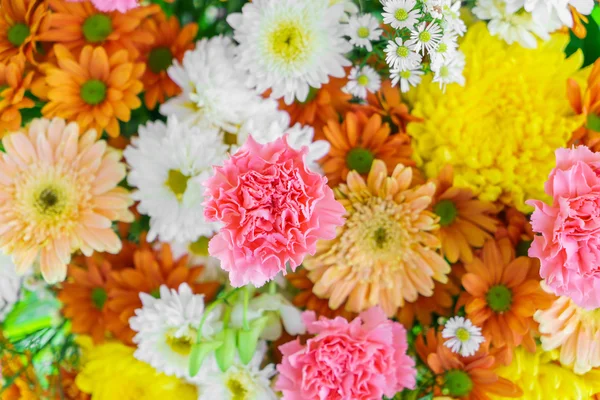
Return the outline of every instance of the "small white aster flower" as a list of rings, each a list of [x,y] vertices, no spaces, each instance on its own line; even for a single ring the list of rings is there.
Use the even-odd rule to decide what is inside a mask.
[[[378,40],[381,36],[382,31],[379,27],[379,23],[377,19],[370,14],[362,14],[364,15],[355,16],[351,16],[346,27],[346,34],[350,39],[350,43],[356,47],[364,47],[368,52],[372,51],[372,41]]]
[[[425,7],[425,12],[430,14],[433,18],[438,19],[443,19],[443,11],[445,6],[449,5],[450,0],[422,0]]]
[[[446,85],[453,83],[457,83],[464,87],[465,79],[463,75],[463,71],[465,66],[465,57],[462,52],[458,51],[452,57],[445,60],[440,60],[440,62],[432,63],[431,67],[434,74],[433,82],[438,82],[441,88],[445,93]]]
[[[419,52],[424,55],[426,51],[430,53],[436,49],[442,37],[442,30],[437,23],[428,23],[424,22],[414,29],[416,30],[411,31],[411,45],[413,50]]]
[[[328,2],[321,0],[256,0],[244,5],[241,13],[232,13],[227,18],[227,22],[234,28],[234,39],[239,43],[236,54],[237,66],[248,73],[247,84],[261,94],[271,88],[271,98],[283,98],[288,105],[296,99],[303,102],[307,97],[310,87],[318,88],[329,81],[330,77],[345,77],[344,67],[352,64],[343,54],[351,50],[351,46],[344,37],[344,27],[340,20],[344,14],[343,3],[330,6]]]
[[[422,56],[416,52],[411,47],[413,42],[409,41],[403,41],[402,37],[398,37],[394,40],[389,40],[384,52],[386,53],[386,63],[392,68],[408,69],[419,65],[422,60]]]
[[[420,10],[415,8],[416,4],[416,0],[389,0],[383,3],[384,7],[383,8],[384,12],[382,14],[384,23],[392,26],[393,28],[398,29],[407,28],[412,29],[422,15]]]
[[[12,261],[11,257],[0,253],[0,321],[1,323],[12,309],[14,305],[19,299],[23,281],[23,277],[17,274],[15,265]]]
[[[332,6],[337,4],[341,4],[343,6],[344,10],[344,14],[343,14],[341,19],[339,20],[342,22],[348,22],[349,17],[356,14],[360,11],[359,7],[352,1],[354,0],[329,0],[329,5]]]
[[[343,89],[344,92],[352,95],[355,97],[362,99],[366,99],[368,92],[375,93],[381,86],[381,78],[377,72],[371,66],[364,66],[362,67],[355,67],[351,70],[348,78],[348,82]]]
[[[482,343],[486,341],[481,332],[481,328],[474,325],[470,320],[460,316],[456,316],[449,319],[446,323],[442,333],[443,338],[448,339],[444,343],[446,347],[450,348],[452,352],[457,353],[464,357],[472,356],[476,353]]]
[[[209,236],[218,231],[220,227],[219,223],[208,222],[204,219],[202,206],[204,189],[202,183],[213,174],[213,166],[218,165],[227,158],[227,146],[223,144],[220,132],[215,128],[188,125],[181,123],[174,117],[169,117],[167,124],[160,121],[150,122],[139,128],[139,137],[132,138],[132,143],[124,150],[124,155],[131,169],[128,178],[129,184],[137,189],[132,193],[132,197],[139,202],[138,209],[141,213],[150,216],[150,229],[147,240],[151,241],[158,237],[163,241],[194,241],[201,236]]]
[[[197,330],[204,317],[205,307],[203,295],[194,294],[187,283],[182,283],[177,290],[170,289],[165,285],[160,286],[160,299],[145,293],[140,293],[142,308],[135,310],[135,316],[131,317],[129,321],[131,329],[137,332],[133,340],[137,345],[137,349],[134,354],[136,358],[149,364],[158,371],[181,378],[192,379],[189,375],[188,368],[191,348],[197,337]],[[222,329],[221,314],[221,309],[216,307],[206,316],[202,329],[202,337],[210,339]]]
[[[400,68],[390,70],[390,75],[392,87],[395,87],[399,82],[400,86],[401,92],[408,92],[411,86],[417,86],[421,82],[422,76],[424,73],[420,66],[415,67],[407,69],[398,69]]]
[[[444,32],[444,33],[437,47],[434,51],[430,53],[431,63],[440,63],[453,58],[458,50],[457,35],[452,31]]]
[[[465,24],[460,15],[461,1],[457,0],[453,4],[444,6],[443,14],[447,29],[451,31],[457,35],[462,36],[466,33],[467,28]]]

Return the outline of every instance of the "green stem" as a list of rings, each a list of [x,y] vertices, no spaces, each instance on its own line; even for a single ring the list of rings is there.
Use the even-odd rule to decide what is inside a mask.
[[[235,289],[218,298],[211,304],[205,309],[201,322],[198,328],[197,333],[196,343],[200,343],[202,338],[202,330],[206,320],[209,314],[219,305],[227,301],[230,297],[238,292],[241,288],[235,288]]]
[[[277,285],[275,280],[271,280],[269,283],[268,292],[269,294],[273,295],[277,293]]]
[[[250,297],[250,291],[249,286],[245,286],[247,287],[244,287],[243,310],[243,328],[246,332],[250,329],[247,315]]]

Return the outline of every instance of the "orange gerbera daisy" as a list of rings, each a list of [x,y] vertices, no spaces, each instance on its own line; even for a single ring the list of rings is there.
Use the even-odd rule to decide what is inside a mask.
[[[453,166],[447,165],[440,172],[436,181],[436,192],[433,203],[433,210],[440,218],[440,228],[439,233],[442,244],[442,252],[450,263],[456,263],[459,259],[463,262],[470,262],[473,258],[472,247],[482,247],[485,241],[492,238],[491,234],[496,231],[498,221],[493,217],[497,208],[491,203],[480,201],[470,189],[454,187]]]
[[[47,11],[46,2],[41,0],[1,0],[0,5],[0,63],[6,63],[16,56],[18,58],[26,58],[33,62],[33,57],[36,50],[36,40],[38,32],[42,27]]]
[[[82,131],[90,129],[95,129],[99,137],[105,129],[110,136],[115,137],[120,134],[119,120],[126,122],[130,120],[132,110],[141,106],[141,102],[137,95],[143,90],[143,85],[140,79],[144,72],[146,66],[141,63],[133,63],[129,61],[127,51],[123,50],[117,51],[109,57],[104,48],[87,46],[82,50],[77,60],[63,45],[56,45],[54,49],[57,57],[57,66],[48,70],[46,80],[50,88],[48,94],[49,102],[42,108],[42,115],[49,117],[59,117],[78,122]]]
[[[525,257],[515,258],[514,248],[508,238],[497,241],[488,239],[483,248],[481,258],[474,258],[473,262],[465,265],[467,273],[462,277],[462,283],[466,291],[465,296],[465,309],[467,316],[475,325],[480,326],[485,337],[491,340],[491,344],[499,349],[506,346],[510,349],[522,344],[531,351],[535,351],[535,344],[532,334],[535,327],[533,316],[536,310],[545,309],[549,307],[555,297],[545,292],[540,285],[538,270],[535,260]]]
[[[47,0],[53,12],[49,17],[43,33],[41,33],[39,40],[64,44],[63,45],[76,55],[87,45],[102,46],[108,54],[112,54],[116,51],[125,49],[133,61],[139,57],[139,47],[152,45],[153,38],[151,33],[140,28],[144,19],[159,11],[160,7],[156,5],[135,8],[125,13],[116,12],[102,12],[96,9],[90,1],[78,2],[72,2],[61,0]]]
[[[406,132],[406,125],[410,122],[417,122],[422,120],[410,114],[408,107],[402,100],[401,93],[396,86],[392,88],[391,81],[387,80],[382,82],[380,90],[375,93],[368,92],[367,100],[368,106],[357,106],[372,112],[380,114],[386,121],[390,121],[394,126],[395,130],[402,133]]]
[[[528,250],[533,239],[534,233],[533,235],[532,227],[526,215],[525,215],[516,209],[511,207],[503,210],[499,215],[502,222],[496,232],[495,236],[496,240],[506,237],[509,239],[516,248],[517,256],[527,256]]]
[[[375,114],[369,117],[364,112],[349,112],[341,125],[337,118],[328,120],[327,124],[323,129],[325,137],[331,146],[328,154],[320,160],[320,162],[332,188],[347,180],[348,173],[353,170],[364,176],[369,173],[373,160],[378,159],[383,160],[390,174],[398,164],[409,165],[415,165],[411,158],[412,150],[409,136],[402,133],[391,135],[390,125],[382,122],[381,115]]]
[[[35,102],[31,99],[25,96],[25,92],[29,89],[34,75],[34,71],[25,72],[25,59],[15,58],[7,64],[0,64],[0,137],[9,132],[15,131],[20,128],[22,120],[19,110],[26,108],[31,108],[35,106]]]
[[[490,396],[496,395],[503,397],[517,398],[523,394],[522,390],[514,383],[497,375],[494,369],[500,364],[498,358],[490,353],[488,342],[482,344],[475,355],[468,357],[463,357],[454,353],[444,345],[444,339],[433,329],[429,329],[426,336],[422,335],[418,336],[415,343],[416,350],[420,359],[425,362],[436,376],[433,391],[435,396],[445,395],[457,400],[490,400]]]
[[[163,103],[166,97],[174,96],[180,92],[180,87],[171,80],[167,73],[167,69],[174,60],[182,61],[185,52],[194,48],[194,40],[198,30],[197,24],[191,22],[181,29],[178,19],[174,16],[167,18],[162,11],[152,18],[147,19],[143,25],[145,30],[151,33],[154,39],[152,47],[142,52],[143,61],[148,65],[142,78],[145,89],[145,104],[150,109],[154,109],[157,103]]]
[[[135,314],[135,310],[143,306],[139,296],[140,293],[146,293],[159,297],[159,287],[163,284],[172,289],[178,289],[180,284],[187,283],[196,294],[204,294],[206,302],[212,300],[221,285],[217,282],[198,282],[204,268],[195,266],[188,266],[188,255],[174,261],[170,246],[164,243],[159,250],[154,251],[149,248],[142,248],[134,253],[134,268],[111,272],[108,287],[108,297],[107,306],[109,311],[107,326],[115,336],[127,344],[131,344],[135,332],[129,328],[129,319]]]
[[[588,146],[594,151],[600,151],[600,128],[596,128],[600,125],[600,60],[597,60],[593,65],[587,80],[587,87],[582,94],[582,89],[577,81],[573,78],[569,78],[568,83],[568,97],[572,107],[575,112],[586,117],[584,124],[575,131],[569,144],[575,144],[580,142]]]

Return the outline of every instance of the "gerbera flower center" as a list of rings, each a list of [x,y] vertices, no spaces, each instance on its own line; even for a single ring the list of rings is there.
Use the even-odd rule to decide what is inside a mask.
[[[186,335],[179,337],[175,337],[172,333],[168,333],[166,337],[166,341],[172,351],[178,354],[185,356],[190,354],[192,346],[194,343],[194,339],[192,335]]]
[[[80,93],[81,99],[86,103],[90,105],[97,105],[101,103],[105,100],[107,91],[107,87],[105,83],[97,79],[91,79],[86,82],[81,86]]]
[[[486,300],[489,306],[493,311],[498,313],[505,312],[509,310],[512,303],[512,292],[509,288],[504,285],[496,285],[491,287],[488,291],[486,295]]]
[[[357,34],[359,38],[365,39],[369,37],[370,32],[369,28],[362,26],[363,27],[359,27],[357,31]]]
[[[149,68],[153,73],[157,74],[161,72],[166,70],[172,63],[173,59],[173,55],[171,51],[168,47],[157,47],[150,51],[148,58],[148,64]]]
[[[202,236],[194,242],[189,245],[189,250],[192,254],[202,256],[208,256],[209,254],[208,250],[208,246],[210,239],[210,238]]]
[[[357,83],[361,86],[366,86],[369,84],[369,80],[368,76],[364,75],[360,75],[357,80]]]
[[[424,32],[419,33],[418,37],[421,42],[426,43],[430,41],[431,39],[431,33],[427,31],[422,31]]]
[[[458,214],[458,212],[455,204],[450,200],[445,199],[437,203],[434,208],[434,211],[440,218],[439,224],[442,226],[447,226],[452,224],[455,220]]]
[[[370,150],[362,148],[354,148],[347,153],[346,160],[346,164],[350,170],[356,170],[359,174],[364,174],[368,173],[375,158],[373,154]]]
[[[471,338],[471,334],[470,333],[466,328],[461,327],[457,329],[455,333],[456,338],[462,342],[466,342],[467,341]]]
[[[94,305],[98,310],[102,310],[107,299],[108,298],[107,293],[105,289],[100,287],[97,287],[92,290],[91,294],[91,298],[92,302]]]
[[[268,37],[268,47],[270,51],[277,59],[285,64],[289,64],[304,60],[308,54],[308,50],[312,41],[309,32],[297,21],[290,20],[279,23],[277,27],[272,31]]]
[[[459,397],[468,395],[472,391],[473,387],[473,383],[470,377],[466,372],[459,370],[451,370],[446,372],[444,376],[444,394],[448,393],[447,394],[453,397]]]
[[[64,213],[66,206],[66,196],[62,187],[51,184],[52,185],[43,186],[34,197],[35,201],[34,207],[39,214],[46,217],[56,217],[61,215]]]
[[[92,43],[98,43],[102,42],[112,33],[113,29],[112,25],[112,21],[110,17],[104,14],[96,14],[87,18],[84,22],[82,26],[82,31],[85,38],[87,42]]]
[[[167,181],[165,183],[169,189],[173,192],[178,200],[181,200],[183,196],[187,189],[187,184],[190,177],[185,175],[179,170],[169,170],[168,175]]]
[[[30,34],[30,29],[26,24],[22,23],[17,23],[10,28],[7,33],[7,38],[10,43],[16,47],[20,47],[26,40]]]
[[[394,14],[395,19],[399,21],[404,21],[408,19],[409,15],[409,13],[404,9],[400,8],[396,10]]]
[[[409,55],[409,51],[408,47],[404,46],[399,46],[396,51],[396,53],[398,56],[403,58],[408,56]]]

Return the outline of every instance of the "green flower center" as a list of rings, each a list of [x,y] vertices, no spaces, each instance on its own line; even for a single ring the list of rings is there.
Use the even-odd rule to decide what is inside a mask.
[[[499,313],[505,312],[509,310],[512,303],[512,293],[510,289],[503,285],[496,285],[491,287],[488,291],[486,295],[486,300],[489,306],[494,312]]]
[[[248,391],[244,386],[239,380],[232,377],[226,381],[226,386],[229,391],[231,395],[231,400],[249,400],[249,395]]]
[[[399,73],[400,78],[407,79],[411,77],[411,71],[409,70],[404,70]]]
[[[408,47],[404,46],[399,46],[396,51],[396,53],[398,56],[403,58],[408,56],[410,51],[409,51]]]
[[[444,376],[444,391],[448,394],[453,397],[460,397],[468,395],[472,391],[473,387],[473,383],[471,379],[467,373],[463,371],[459,370],[449,370]]]
[[[60,186],[50,185],[42,188],[35,196],[35,208],[40,214],[49,217],[56,217],[61,215],[67,206],[64,190]]]
[[[22,23],[18,23],[9,28],[7,35],[7,39],[12,45],[16,47],[20,47],[26,40],[30,34],[30,29],[26,24]]]
[[[408,19],[409,15],[409,13],[405,10],[401,8],[400,8],[395,12],[394,16],[396,20],[400,21],[404,21]]]
[[[189,337],[190,336],[175,337],[171,334],[166,334],[166,341],[172,351],[178,354],[185,356],[191,353],[192,346],[194,342],[193,338]]]
[[[418,36],[419,40],[424,43],[426,43],[430,41],[431,40],[431,36],[430,32],[426,31],[422,31]]]
[[[437,49],[437,52],[440,53],[445,53],[448,49],[448,47],[446,43],[440,43]]]
[[[388,236],[386,231],[385,228],[380,227],[375,231],[374,235],[374,239],[375,243],[378,248],[383,248],[388,239],[387,236]]]
[[[458,214],[457,208],[454,203],[450,200],[445,199],[437,203],[434,207],[434,211],[440,218],[439,224],[442,226],[446,226],[450,225],[455,221]]]
[[[528,251],[530,247],[532,242],[531,240],[527,240],[527,241],[522,240],[520,241],[519,241],[516,247],[516,254],[518,257],[523,256],[528,256]]]
[[[208,246],[210,239],[210,238],[202,236],[199,239],[189,245],[189,250],[192,254],[202,256],[208,256],[209,254],[208,250]]]
[[[368,85],[369,81],[369,78],[365,75],[360,75],[357,80],[357,82],[360,86],[364,86]]]
[[[444,78],[449,77],[450,73],[449,67],[444,65],[444,66],[441,67],[439,71],[439,75]]]
[[[157,299],[160,299],[160,289],[158,288],[151,290],[149,294],[153,297]]]
[[[369,28],[365,27],[359,27],[357,31],[357,34],[359,38],[365,39],[369,37],[370,33],[370,32]]]
[[[84,22],[82,28],[83,34],[87,42],[92,43],[97,43],[102,42],[113,32],[112,21],[109,16],[102,14],[96,14],[87,18]]]
[[[346,163],[349,169],[357,171],[360,174],[365,174],[369,172],[372,164],[374,160],[374,155],[370,150],[362,148],[354,148],[347,153],[346,159]]]
[[[92,302],[94,305],[98,310],[102,310],[107,299],[108,298],[106,290],[103,288],[97,287],[92,290],[91,294],[91,298]]]
[[[150,51],[148,58],[148,64],[149,68],[153,73],[157,74],[165,70],[172,64],[173,58],[171,51],[168,47],[158,47]]]
[[[84,102],[90,105],[97,105],[101,103],[105,100],[107,91],[107,87],[105,83],[97,79],[89,80],[82,85],[80,91],[80,95]]]
[[[190,177],[185,175],[178,170],[169,170],[168,174],[168,178],[166,184],[169,188],[175,195],[178,200],[181,200],[183,196],[187,189],[187,184]]]
[[[461,327],[456,330],[456,336],[461,342],[465,342],[469,340],[471,336],[470,332],[465,328]]]

